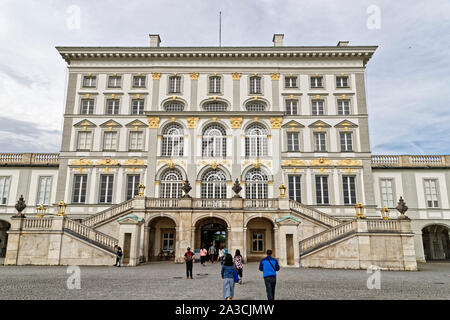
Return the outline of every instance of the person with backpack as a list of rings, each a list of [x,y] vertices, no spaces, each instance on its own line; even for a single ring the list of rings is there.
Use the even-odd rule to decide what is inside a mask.
[[[120,267],[121,265],[121,261],[123,253],[121,247],[117,245],[114,246],[116,253],[116,261],[114,265],[115,266]]]
[[[243,272],[243,260],[239,249],[237,249],[235,253],[235,256],[233,260],[235,266],[239,277],[239,284],[242,284]]]
[[[231,300],[234,296],[234,284],[235,286],[234,275],[235,267],[233,261],[232,255],[230,254],[226,254],[224,260],[224,262],[221,269],[221,274],[223,281],[223,299],[226,300]]]
[[[268,255],[262,259],[260,263],[259,270],[263,272],[264,281],[265,283],[267,296],[268,300],[274,300],[275,298],[276,275],[276,272],[280,270],[280,268],[277,259],[271,257],[273,251],[269,249],[266,253]]]
[[[216,249],[212,243],[209,249],[209,252],[211,263],[214,263],[214,261]]]
[[[192,275],[193,265],[193,261],[195,256],[193,252],[191,252],[189,247],[188,246],[187,251],[184,256],[185,256],[186,266],[187,279],[193,279]]]
[[[201,265],[204,266],[206,265],[204,263],[206,262],[207,250],[206,250],[204,245],[203,245],[201,250],[200,251],[200,255]]]

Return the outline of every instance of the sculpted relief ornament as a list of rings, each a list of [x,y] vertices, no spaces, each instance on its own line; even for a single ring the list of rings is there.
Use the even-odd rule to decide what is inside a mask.
[[[198,120],[199,122],[199,117],[190,117],[186,119],[188,124],[188,128],[196,128],[197,126]]]
[[[148,119],[149,128],[156,129],[159,127],[160,118],[158,117],[148,117],[147,121]]]
[[[240,129],[242,125],[243,118],[241,117],[231,117],[230,120],[231,125],[232,129]]]
[[[280,129],[282,124],[282,117],[272,117],[274,118],[270,118],[271,128],[274,129]]]

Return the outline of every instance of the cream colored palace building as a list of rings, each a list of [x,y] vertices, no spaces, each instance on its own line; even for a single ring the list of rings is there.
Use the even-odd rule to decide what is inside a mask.
[[[150,35],[150,47],[57,47],[58,51],[69,67],[61,151],[57,154],[0,153],[0,255],[6,255],[7,241],[18,241],[7,245],[16,264],[49,263],[46,232],[60,222],[63,246],[56,264],[75,263],[81,249],[96,257],[104,253],[113,260],[112,244],[121,244],[130,265],[158,259],[174,258],[181,262],[186,247],[223,246],[233,254],[239,248],[247,261],[259,259],[267,249],[273,249],[284,265],[336,267],[349,267],[349,258],[332,257],[325,251],[344,242],[343,252],[350,252],[353,245],[362,248],[371,239],[367,250],[373,253],[372,262],[400,252],[421,261],[450,258],[450,155],[372,155],[370,148],[365,82],[365,69],[377,46],[351,46],[343,40],[335,46],[306,47],[302,46],[283,46],[283,35],[275,33],[271,47],[161,47],[159,35]],[[410,219],[410,230],[402,229],[396,208],[401,195],[410,209],[405,213]],[[20,223],[11,217],[17,213],[14,207],[21,194],[28,206],[23,212],[27,218]],[[62,222],[52,217],[61,199],[68,205]],[[30,251],[42,251],[41,257],[32,256],[18,240],[19,235],[29,240]],[[365,220],[355,220],[355,205],[359,202],[365,206]],[[36,218],[36,206],[45,204],[47,217]],[[182,185],[187,179],[191,186],[190,197],[183,197]],[[399,234],[412,240],[407,247],[394,241]],[[390,208],[390,220],[380,220],[382,207]],[[232,188],[236,181],[243,188],[238,198]],[[144,197],[137,195],[140,181],[145,185]],[[352,232],[360,236],[355,245],[352,241]],[[357,260],[363,261],[361,250]],[[97,264],[110,263],[100,259]]]

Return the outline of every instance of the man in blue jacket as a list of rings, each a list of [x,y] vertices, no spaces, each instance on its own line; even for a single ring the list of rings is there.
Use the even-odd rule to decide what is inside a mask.
[[[277,259],[271,257],[273,251],[269,249],[266,253],[268,255],[262,259],[260,263],[259,270],[263,272],[263,275],[266,288],[267,296],[268,300],[274,300],[275,298],[276,275],[276,272],[280,270],[280,268]]]

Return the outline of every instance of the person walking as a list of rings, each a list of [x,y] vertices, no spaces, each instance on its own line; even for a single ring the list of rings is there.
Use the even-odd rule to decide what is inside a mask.
[[[222,246],[221,244],[219,251],[218,252],[218,260],[220,261],[221,265],[223,265],[223,261],[225,254],[225,250]]]
[[[212,243],[209,249],[209,251],[211,263],[214,263],[214,261],[216,249]]]
[[[194,257],[195,257],[193,252],[191,252],[189,247],[188,246],[187,251],[184,256],[185,256],[186,266],[187,279],[193,279],[192,275],[193,263]]]
[[[269,300],[274,300],[275,298],[276,275],[276,272],[280,270],[280,268],[277,259],[271,257],[273,251],[269,249],[266,253],[268,255],[262,259],[260,263],[259,270],[263,272],[263,275],[266,288],[267,298]]]
[[[224,263],[222,266],[221,270],[221,274],[223,281],[223,299],[226,300],[232,300],[234,296],[234,284],[235,286],[234,277],[234,273],[235,267],[233,261],[232,255],[230,254],[226,254],[224,259]]]
[[[243,272],[243,260],[239,249],[237,249],[235,253],[235,256],[233,260],[235,266],[239,277],[239,284],[242,284]]]
[[[206,265],[204,264],[206,260],[207,253],[207,249],[206,251],[205,246],[202,246],[202,249],[200,251],[200,255],[201,265],[204,266]]]
[[[123,253],[121,247],[117,245],[114,246],[116,253],[116,261],[114,265],[114,266],[121,267],[121,261]]]

